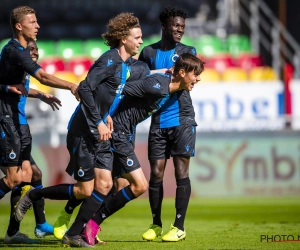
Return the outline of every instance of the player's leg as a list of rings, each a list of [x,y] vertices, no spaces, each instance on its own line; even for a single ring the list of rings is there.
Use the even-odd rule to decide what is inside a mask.
[[[184,228],[184,223],[188,206],[191,193],[191,186],[189,176],[189,167],[190,157],[194,156],[194,152],[196,135],[195,127],[190,125],[182,125],[175,128],[172,136],[172,140],[171,155],[173,156],[173,160],[175,169],[175,175],[177,187],[176,192],[175,204],[176,212],[175,221],[170,230],[167,234],[162,237],[162,241],[168,241],[172,242],[181,240],[185,239],[186,235]]]
[[[18,130],[15,126],[11,118],[7,117],[3,115],[0,115],[0,132],[1,136],[0,143],[0,154],[1,164],[5,169],[6,176],[0,179],[0,200],[4,197],[6,193],[10,192],[13,188],[21,183],[23,178],[21,166],[22,166],[21,145],[21,138]]]
[[[169,154],[168,133],[168,129],[150,129],[149,133],[148,142],[148,156],[151,170],[150,173],[149,187],[148,191],[149,195],[149,202],[151,210],[152,216],[152,224],[150,224],[149,228],[142,236],[143,240],[148,240],[150,241],[161,235],[163,231],[162,228],[161,213],[162,203],[164,194],[163,185],[163,178],[166,164],[167,160],[170,156]]]
[[[35,217],[36,225],[35,229],[34,230],[35,236],[39,238],[43,238],[48,235],[53,235],[53,226],[49,224],[46,220],[45,215],[45,211],[44,209],[45,203],[44,199],[40,199],[33,203],[33,208]],[[39,189],[43,188],[42,181],[42,174],[41,170],[40,170],[32,157],[30,157],[30,162],[32,169],[33,172],[31,184],[35,189]]]
[[[78,177],[80,177],[75,185],[73,184],[61,184],[54,186],[44,188],[40,189],[34,189],[27,193],[25,197],[19,201],[16,207],[16,220],[21,221],[25,214],[31,206],[33,202],[45,198],[56,200],[64,200],[75,199],[80,200],[90,196],[92,192],[94,185],[94,175],[93,162],[93,152],[83,152],[89,150],[89,147],[87,147],[84,138],[74,136],[68,133],[67,140],[67,147],[70,154],[70,160],[68,165],[67,170],[74,174],[75,179]]]
[[[86,228],[84,233],[88,242],[92,245],[94,244],[94,239],[98,232],[97,228],[103,221],[122,208],[130,201],[138,197],[146,191],[148,187],[147,181],[141,168],[133,148],[130,154],[122,155],[119,154],[114,151],[114,168],[122,169],[122,176],[127,179],[130,184],[120,190],[113,195],[109,201],[105,201],[105,203],[93,217]],[[127,145],[129,149],[130,145],[124,144]]]
[[[113,157],[109,140],[104,142],[100,142],[94,145],[93,146],[93,157],[91,163],[93,163],[95,176],[94,188],[91,196],[85,199],[80,207],[79,211],[76,217],[74,222],[68,231],[63,237],[62,241],[64,246],[75,246],[80,247],[85,245],[80,239],[78,244],[74,244],[75,240],[77,240],[82,237],[81,234],[84,228],[84,225],[88,222],[101,206],[102,203],[109,192],[112,186],[112,178],[111,176]]]

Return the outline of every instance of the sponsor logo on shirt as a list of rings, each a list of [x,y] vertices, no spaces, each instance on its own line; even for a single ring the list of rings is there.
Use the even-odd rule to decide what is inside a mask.
[[[161,87],[162,86],[158,83],[156,83],[153,87],[153,88],[160,89]]]
[[[113,64],[113,60],[112,59],[108,59],[107,66],[107,67]]]

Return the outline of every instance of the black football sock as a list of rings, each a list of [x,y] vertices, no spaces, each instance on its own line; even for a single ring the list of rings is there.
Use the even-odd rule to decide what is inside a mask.
[[[7,193],[11,191],[11,190],[6,184],[4,181],[4,178],[1,178],[0,181],[0,199],[2,199]]]
[[[13,236],[14,235],[18,232],[20,227],[20,223],[16,221],[14,213],[15,213],[15,209],[14,207],[19,200],[21,196],[21,187],[20,189],[17,185],[12,191],[10,199],[11,210],[10,213],[10,219],[8,228],[7,233],[9,237]]]
[[[163,183],[162,181],[153,183],[150,179],[149,184],[149,201],[153,219],[153,224],[157,225],[161,227],[162,227],[161,215],[161,211],[162,203],[164,192],[163,187]]]
[[[48,187],[40,189],[36,189],[32,190],[29,194],[29,198],[34,202],[40,199],[45,198],[51,199],[54,200],[64,200],[75,199],[75,197],[73,191],[73,184],[59,184],[59,185]]]
[[[42,199],[36,200],[33,204],[33,208],[36,224],[42,224],[46,222],[45,216],[44,205],[45,207],[45,202],[43,198]],[[35,189],[39,189],[43,188],[42,184],[42,180],[36,180],[38,181],[33,181],[31,182],[31,186],[35,188]]]
[[[113,197],[94,215],[92,219],[99,225],[107,218],[123,207],[130,201],[136,198],[131,189],[130,186],[127,186],[116,193],[115,193]]]
[[[65,207],[65,212],[69,214],[72,214],[75,208],[80,205],[83,201],[85,199],[72,199],[68,200],[68,201]]]
[[[82,231],[84,227],[85,224],[90,220],[100,207],[106,195],[103,194],[95,190],[93,190],[92,195],[84,200],[80,208],[76,218],[74,222],[70,228],[67,233],[68,236],[72,236],[79,235]]]
[[[174,224],[174,226],[184,231],[184,222],[187,210],[190,197],[191,193],[191,186],[189,177],[185,178],[176,180],[177,185],[176,194],[176,201],[175,205],[176,211],[176,216]]]

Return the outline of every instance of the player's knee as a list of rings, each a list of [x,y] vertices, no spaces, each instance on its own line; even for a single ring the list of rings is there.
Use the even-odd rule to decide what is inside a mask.
[[[78,187],[74,190],[74,194],[77,199],[84,199],[90,197],[92,193],[93,189],[93,187],[87,186],[83,187]]]
[[[137,185],[131,185],[131,188],[136,197],[138,197],[144,193],[148,190],[148,184],[146,180],[144,181],[139,182]]]
[[[103,181],[105,180],[95,182],[95,186],[94,188],[99,192],[103,194],[108,194],[110,190],[111,190],[113,186],[113,182],[111,178],[110,180]]]
[[[151,171],[150,177],[152,181],[157,182],[162,181],[163,179],[164,173],[161,169],[157,167],[158,168],[152,168]]]

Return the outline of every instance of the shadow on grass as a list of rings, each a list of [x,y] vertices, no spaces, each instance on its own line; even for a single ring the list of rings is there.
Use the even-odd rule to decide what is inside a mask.
[[[4,238],[0,238],[0,248],[8,248],[6,247],[15,248],[21,248],[19,247],[26,248],[34,248],[47,247],[51,247],[55,246],[62,247],[62,245],[61,241],[55,240],[40,240],[40,242],[35,244],[5,244],[4,242]]]

